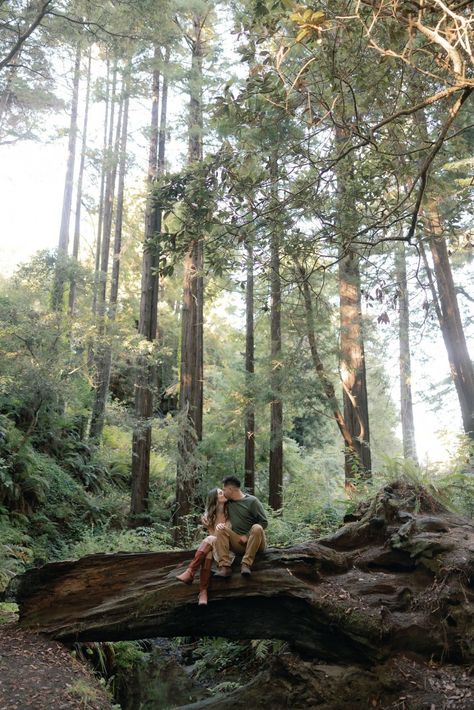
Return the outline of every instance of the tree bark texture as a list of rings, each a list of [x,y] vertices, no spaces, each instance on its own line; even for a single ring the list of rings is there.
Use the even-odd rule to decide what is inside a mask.
[[[117,193],[114,242],[109,303],[109,319],[115,320],[118,297],[120,273],[120,263],[122,248],[123,220],[124,204],[124,192],[126,172],[127,148],[129,108],[130,76],[127,76],[124,81],[123,116],[121,123],[121,132],[119,156]]]
[[[254,266],[253,245],[250,241],[246,243],[246,338],[245,365],[246,389],[245,432],[245,488],[253,495],[255,488],[255,421],[254,390],[254,311]]]
[[[73,86],[68,145],[68,153],[63,198],[57,258],[57,264],[52,297],[52,306],[55,311],[62,311],[63,303],[65,276],[65,268],[68,255],[70,222],[73,192],[75,160],[76,156],[77,124],[79,95],[81,52],[80,44],[78,43],[76,49],[73,80]]]
[[[91,71],[92,51],[89,50],[87,70],[86,87],[86,93],[84,107],[81,154],[77,186],[74,234],[72,256],[76,268],[78,263],[80,240],[81,217],[82,199],[82,191],[86,154],[89,107],[90,97]],[[75,273],[73,274],[70,281],[69,298],[69,313],[74,317],[77,285]]]
[[[109,267],[111,238],[113,225],[113,217],[116,183],[121,133],[121,128],[123,112],[123,94],[119,100],[119,108],[116,125],[114,121],[115,105],[117,101],[116,91],[117,79],[117,68],[115,64],[113,76],[112,99],[109,130],[109,147],[107,159],[108,165],[105,182],[103,227],[100,260],[98,299],[99,331],[105,327],[104,317],[106,309],[106,303],[107,283]]]
[[[203,315],[204,293],[203,271],[204,263],[204,246],[202,237],[191,240],[184,261],[183,286],[183,298],[181,324],[180,402],[179,406],[182,417],[182,425],[178,440],[178,452],[176,498],[174,521],[176,528],[176,542],[184,537],[186,528],[185,517],[192,511],[199,473],[196,458],[196,445],[202,438],[203,414]],[[190,164],[203,159],[203,144],[202,140],[203,126],[202,90],[203,80],[203,54],[204,50],[202,33],[205,19],[196,14],[193,19],[191,70],[189,86],[190,95],[188,129],[188,159]]]
[[[178,439],[178,453],[175,524],[177,529],[176,540],[180,540],[185,533],[186,524],[182,519],[191,513],[193,508],[196,488],[198,480],[198,471],[196,457],[196,446],[202,435],[202,312],[199,301],[201,297],[202,277],[197,276],[203,267],[203,252],[201,243],[195,240],[186,254],[184,263],[183,298],[181,317],[181,360],[179,409],[182,414],[181,429]]]
[[[359,473],[370,475],[371,463],[365,356],[362,324],[359,258],[355,251],[349,248],[339,261],[340,321],[341,325],[340,342],[340,371],[343,388],[344,419],[351,436],[357,455],[355,461],[352,451],[346,446],[345,459],[345,474],[347,483]]]
[[[229,638],[282,638],[307,655],[338,663],[377,664],[401,651],[427,660],[441,658],[455,662],[474,662],[474,528],[473,523],[448,512],[426,490],[400,481],[384,487],[370,502],[363,504],[346,525],[327,538],[287,548],[271,548],[257,557],[250,580],[235,574],[228,580],[211,579],[208,607],[198,608],[195,589],[174,579],[190,560],[193,551],[177,552],[98,554],[73,561],[56,562],[28,572],[20,578],[17,592],[21,625],[65,641],[117,640],[183,636],[223,636]]]
[[[158,143],[158,174],[162,175],[165,171],[165,149],[166,145],[167,123],[168,88],[168,72],[170,57],[170,50],[168,47],[165,51],[164,68],[163,75],[161,104],[160,121]]]
[[[100,189],[99,198],[97,235],[95,255],[95,269],[93,293],[92,310],[94,316],[97,310],[97,305],[98,287],[100,275],[100,265],[103,223],[105,200],[105,184],[107,172],[107,156],[108,138],[110,130],[109,125],[109,108],[113,111],[113,102],[110,97],[111,92],[110,81],[110,60],[107,59],[106,93],[105,100],[105,106],[104,127],[102,157]],[[115,87],[112,92],[112,97],[115,92]],[[113,119],[113,112],[111,118]]]
[[[324,365],[319,354],[316,336],[314,313],[310,287],[305,269],[301,264],[296,263],[300,289],[303,295],[305,307],[308,340],[314,368],[320,381],[334,417],[345,444],[354,460],[358,460],[358,454],[350,431],[346,424],[337,399],[334,386],[325,371]]]
[[[474,370],[468,350],[458,304],[450,262],[440,214],[434,201],[429,201],[427,208],[430,250],[432,255],[441,315],[440,325],[450,365],[451,374],[456,390],[460,405],[464,430],[470,438],[474,440]]]
[[[281,291],[280,268],[280,225],[276,222],[270,222],[270,291],[271,295],[270,316],[271,360],[270,385],[271,392],[270,415],[269,487],[269,505],[275,510],[281,509],[283,504],[283,413],[282,390],[282,347],[281,324]],[[272,159],[271,169],[272,185],[272,202],[276,204],[278,199],[278,159],[276,153]]]
[[[139,334],[151,342],[155,340],[157,335],[158,276],[159,252],[158,235],[161,230],[161,210],[154,197],[152,188],[159,171],[158,162],[160,78],[160,70],[155,66],[152,75],[152,101],[147,181],[149,190],[145,215],[145,226],[141,289],[139,328]],[[130,527],[140,526],[145,520],[148,509],[152,417],[153,413],[153,391],[156,369],[150,359],[151,355],[143,352],[138,359],[136,369],[135,396],[135,422],[132,440],[132,476],[130,518]],[[154,60],[158,61],[160,54],[159,48],[155,47]],[[162,143],[162,157],[164,166],[165,142]],[[162,120],[166,121],[166,109],[164,116],[162,111]]]
[[[417,458],[411,382],[412,378],[409,327],[409,297],[406,267],[405,245],[401,241],[398,246],[395,258],[396,264],[396,275],[399,292],[399,343],[400,357],[399,361],[400,375],[400,398],[402,431],[404,458],[417,462]]]

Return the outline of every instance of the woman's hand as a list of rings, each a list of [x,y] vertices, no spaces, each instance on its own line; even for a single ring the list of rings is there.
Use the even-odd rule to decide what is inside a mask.
[[[245,535],[241,535],[239,539],[242,544],[246,545],[248,541],[248,537]]]
[[[225,523],[218,523],[216,526],[216,530],[222,530],[226,528],[226,527]]]

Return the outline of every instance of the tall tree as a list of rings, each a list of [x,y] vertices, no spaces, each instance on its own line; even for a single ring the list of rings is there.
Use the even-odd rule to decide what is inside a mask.
[[[249,238],[246,243],[246,340],[245,359],[246,393],[245,424],[244,428],[245,434],[245,487],[253,495],[255,487],[255,418],[254,385],[255,358],[254,331],[254,251],[252,242]]]
[[[99,441],[102,434],[109,383],[107,375],[109,368],[109,346],[105,337],[107,326],[106,312],[107,308],[106,293],[108,278],[115,194],[117,170],[119,158],[121,131],[124,103],[124,90],[118,100],[119,108],[116,125],[114,126],[114,104],[117,100],[115,94],[116,88],[117,66],[115,64],[113,76],[112,100],[109,130],[109,145],[112,150],[108,153],[109,165],[105,182],[103,227],[97,305],[97,314],[98,322],[95,349],[95,388],[89,435],[92,440]],[[113,137],[113,131],[115,126],[115,139]]]
[[[64,187],[61,219],[58,248],[56,272],[52,296],[52,305],[54,310],[59,311],[63,309],[63,303],[66,263],[68,255],[71,209],[72,205],[74,172],[76,156],[77,127],[81,56],[81,46],[79,41],[76,46],[74,68],[68,147],[68,154]]]
[[[87,144],[87,138],[89,111],[91,76],[92,50],[90,47],[88,56],[88,60],[86,80],[86,92],[84,104],[84,109],[81,154],[77,184],[75,218],[74,236],[72,253],[73,265],[77,269],[79,254],[80,238],[83,190],[83,183]],[[69,297],[69,312],[73,316],[75,311],[76,291],[77,286],[76,281],[76,275],[73,271],[70,282]]]
[[[345,425],[350,433],[356,454],[354,459],[354,450],[345,445],[345,476],[347,484],[359,474],[370,475],[371,466],[370,442],[366,366],[363,329],[360,266],[360,256],[353,244],[354,230],[353,202],[355,198],[356,183],[352,167],[347,160],[338,160],[336,167],[336,198],[338,213],[339,263],[340,350],[340,373],[343,390],[343,404]],[[342,153],[350,140],[349,119],[343,116],[335,128],[335,142]]]
[[[161,123],[164,131],[160,134],[159,115],[160,85],[160,67],[161,49],[155,45],[151,87],[152,100],[147,180],[148,192],[145,216],[145,227],[142,269],[139,326],[139,334],[151,343],[157,338],[157,321],[159,265],[159,236],[161,229],[161,209],[153,192],[153,188],[158,175],[164,168],[165,156],[165,138],[166,108],[163,76]],[[130,522],[132,527],[145,523],[148,508],[149,482],[153,405],[153,391],[156,384],[155,379],[156,368],[151,360],[151,352],[143,352],[138,359],[136,367],[135,396],[135,423],[132,441],[132,476]]]
[[[396,249],[395,259],[398,290],[399,314],[399,348],[400,354],[399,358],[400,378],[400,401],[403,445],[404,459],[410,459],[417,463],[412,391],[412,377],[409,326],[410,322],[409,313],[409,297],[407,277],[405,247],[404,243],[400,242]]]
[[[454,281],[441,217],[438,206],[433,198],[427,200],[426,208],[428,240],[432,256],[436,281],[439,307],[438,314],[440,326],[449,360],[452,378],[456,389],[460,406],[464,431],[470,438],[474,440],[474,370],[467,346],[465,334],[459,309]]]
[[[280,254],[281,228],[277,218],[270,221],[270,293],[271,297],[270,314],[271,364],[270,384],[271,394],[270,413],[270,443],[269,466],[269,505],[275,510],[281,509],[283,501],[283,424],[282,375],[281,293],[280,262]],[[271,201],[272,210],[276,213],[278,201],[278,156],[274,150],[270,167],[272,196]]]
[[[343,389],[344,419],[351,436],[357,455],[355,460],[352,450],[346,446],[345,453],[345,475],[347,484],[359,473],[366,475],[371,471],[371,465],[367,388],[365,354],[362,324],[362,314],[359,257],[355,250],[349,248],[341,257],[339,263],[340,330],[340,371]]]
[[[108,146],[110,146],[113,138],[113,126],[109,125],[109,112],[114,109],[114,102],[110,98],[114,96],[115,90],[115,83],[111,92],[110,75],[110,60],[108,56],[106,57],[105,102],[103,132],[103,142],[101,158],[100,179],[100,187],[98,209],[98,221],[96,242],[95,249],[95,262],[94,279],[92,303],[92,312],[94,316],[97,311],[97,301],[99,284],[103,226],[103,222],[105,202],[105,185],[109,162],[107,157],[108,151]],[[113,112],[111,114],[111,124],[113,124]],[[114,72],[114,81],[117,76]]]
[[[358,461],[358,455],[351,431],[349,429],[340,408],[334,386],[327,374],[322,360],[319,351],[316,335],[315,319],[309,277],[303,265],[296,260],[296,269],[299,289],[302,293],[305,307],[306,323],[307,334],[313,365],[316,373],[323,387],[324,393],[327,399],[340,432],[343,438],[344,443],[351,457],[354,461]]]
[[[180,397],[179,406],[182,417],[182,428],[178,441],[178,455],[175,516],[176,540],[182,539],[186,528],[184,518],[191,512],[194,502],[198,477],[196,454],[197,443],[202,437],[203,413],[203,320],[204,286],[203,279],[204,257],[203,235],[194,235],[188,245],[183,264],[183,295],[181,319]],[[191,51],[191,68],[189,86],[188,149],[188,161],[190,165],[201,162],[203,155],[203,80],[204,30],[208,14],[202,15],[194,13],[191,19],[191,29],[187,36],[187,41]]]

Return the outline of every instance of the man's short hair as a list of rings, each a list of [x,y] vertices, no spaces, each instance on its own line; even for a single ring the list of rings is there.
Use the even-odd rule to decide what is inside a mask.
[[[230,485],[240,488],[241,486],[241,482],[236,476],[230,475],[223,478],[222,482],[223,486]]]

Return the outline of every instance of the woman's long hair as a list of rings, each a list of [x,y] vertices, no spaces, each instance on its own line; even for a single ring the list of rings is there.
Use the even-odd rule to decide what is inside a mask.
[[[217,487],[210,490],[207,497],[206,506],[203,518],[203,520],[208,528],[214,529],[216,525],[217,512],[218,498],[218,489]],[[226,521],[228,518],[228,513],[227,502],[224,506],[224,514]]]

